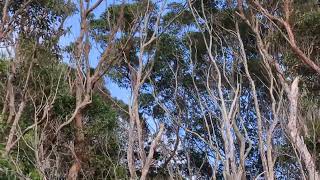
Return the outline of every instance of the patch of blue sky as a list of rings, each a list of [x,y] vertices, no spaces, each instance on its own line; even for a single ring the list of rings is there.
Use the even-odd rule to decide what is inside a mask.
[[[68,18],[65,23],[65,26],[71,30],[60,40],[60,44],[63,48],[71,44],[69,43],[75,42],[76,38],[79,36],[80,30],[80,18],[79,13],[75,13],[75,14]],[[111,96],[118,99],[123,101],[124,103],[128,103],[129,101],[130,95],[130,91],[127,89],[119,87],[116,83],[112,82],[112,80],[108,78],[105,79],[107,88],[110,92]],[[90,53],[90,66],[92,67],[96,67],[98,63],[99,58],[103,50],[100,46],[95,43],[91,43],[93,44],[92,49]],[[94,12],[95,17],[99,17],[108,7],[111,4],[119,4],[120,1],[116,1],[112,2],[108,1],[104,1],[101,5],[96,8]],[[63,56],[63,61],[68,64],[69,63],[69,59],[66,53]],[[91,4],[95,3],[91,0]]]
[[[69,43],[75,42],[76,38],[79,36],[80,30],[80,17],[78,12],[77,12],[66,20],[65,24],[70,30],[60,41],[61,47],[65,47],[71,44]],[[129,89],[123,88],[120,87],[109,78],[105,78],[107,88],[110,92],[111,96],[118,99],[123,101],[125,103],[129,103],[130,98],[131,94]],[[96,67],[100,56],[103,50],[98,44],[94,43],[92,43],[92,49],[90,53],[90,66],[94,68],[95,67]],[[102,4],[95,9],[94,14],[95,17],[99,17],[110,5],[115,4],[121,4],[122,1],[103,1]],[[168,0],[166,4],[175,3],[182,3],[185,1],[179,0]],[[64,53],[64,57],[63,61],[68,64],[69,63],[69,59],[66,53],[65,55]],[[135,1],[129,0],[131,1],[127,1],[128,3],[132,3]],[[91,0],[91,4],[92,4],[96,1]],[[166,10],[165,13],[167,12]]]

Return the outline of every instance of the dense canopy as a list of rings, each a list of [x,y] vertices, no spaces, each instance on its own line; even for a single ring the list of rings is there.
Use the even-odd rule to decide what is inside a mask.
[[[168,1],[138,0],[131,1],[83,0],[1,0],[0,8],[0,179],[27,179],[38,180],[65,179],[69,180],[86,179],[191,179],[219,179],[234,180],[257,179],[297,179],[320,180],[320,8],[318,0],[172,0]]]

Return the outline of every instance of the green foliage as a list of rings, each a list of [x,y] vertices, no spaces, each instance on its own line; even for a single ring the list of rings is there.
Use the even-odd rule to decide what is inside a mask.
[[[165,23],[172,23],[172,24],[181,28],[180,26],[188,26],[193,24],[194,23],[193,18],[193,16],[191,12],[186,10],[186,8],[183,4],[175,2],[173,2],[168,5],[169,12],[168,13],[164,15],[163,19]],[[179,32],[179,28],[175,31],[178,33]]]
[[[53,110],[54,114],[60,117],[66,117],[72,113],[75,107],[75,97],[67,94],[60,94],[55,101],[54,105],[53,106]]]
[[[38,173],[37,169],[33,169],[28,175],[32,180],[42,180],[43,179],[39,172]]]
[[[1,179],[6,180],[16,179],[14,168],[14,165],[12,164],[11,163],[6,157],[3,157],[3,156],[5,149],[5,145],[0,143],[0,174]]]
[[[300,19],[297,23],[299,27],[300,30],[301,28],[301,33],[303,33],[306,35],[312,36],[320,33],[320,12],[319,10],[317,11],[312,11],[303,13]],[[306,31],[302,31],[302,29],[304,30]]]
[[[63,23],[63,19],[72,14],[75,10],[75,5],[71,1],[59,0],[36,0],[38,1],[33,1],[28,4],[28,8],[25,8],[25,12],[20,14],[20,18],[15,18],[13,23],[17,24],[16,25],[16,30],[21,34],[27,37],[41,37],[44,39],[53,39],[57,35],[56,28],[55,28],[57,24]],[[21,0],[16,0],[15,2],[10,4],[10,10],[12,14],[17,13],[15,12],[21,11],[21,4],[24,4],[25,2]],[[29,27],[29,31],[24,31],[23,29],[18,27]]]
[[[98,95],[94,95],[92,98],[92,102],[89,107],[86,111],[86,113],[89,118],[89,122],[88,133],[92,135],[104,135],[109,132],[111,132],[116,128],[117,124],[116,122],[117,118],[116,113],[109,104],[108,104]]]
[[[93,19],[90,22],[91,29],[94,31],[94,38],[99,41],[106,41],[108,38],[109,33],[112,31],[112,27],[114,27],[117,25],[120,15],[121,10],[123,7],[123,21],[119,22],[122,24],[121,25],[120,27],[123,33],[128,34],[131,30],[133,27],[134,23],[135,23],[140,19],[136,19],[143,16],[142,15],[146,10],[147,6],[146,2],[140,1],[142,2],[136,2],[131,4],[127,4],[115,5],[108,7],[105,11],[99,18]],[[149,10],[154,8],[152,4],[149,4]],[[109,21],[106,20],[108,19]]]
[[[95,178],[102,177],[106,179],[121,179],[125,178],[127,173],[125,168],[121,166],[115,165],[119,162],[118,156],[120,152],[119,146],[119,141],[117,135],[118,117],[116,112],[107,101],[97,94],[92,96],[92,102],[85,112],[86,116],[88,119],[86,130],[85,132],[90,142],[90,151],[91,153],[90,164],[92,164],[92,168],[91,172]]]
[[[8,62],[2,59],[0,61],[0,75],[2,75],[6,73],[8,66]]]
[[[256,38],[246,23],[241,21],[234,6],[226,7],[226,1],[204,0],[193,0],[192,5],[197,12],[197,24],[187,4],[172,1],[165,10],[161,18],[156,40],[144,48],[143,61],[145,67],[144,71],[153,65],[151,74],[141,88],[139,99],[139,114],[144,121],[144,138],[149,144],[151,136],[146,118],[165,123],[166,140],[161,142],[155,156],[149,175],[154,177],[164,175],[168,171],[156,169],[162,164],[162,157],[166,158],[176,135],[181,136],[177,152],[168,165],[183,176],[190,176],[189,165],[193,171],[198,171],[199,179],[209,179],[213,168],[219,168],[216,177],[221,180],[224,171],[222,165],[228,152],[224,143],[230,121],[231,136],[234,137],[235,161],[238,165],[241,140],[235,132],[235,125],[252,144],[252,149],[245,161],[246,173],[260,174],[263,170],[258,147],[256,110],[252,101],[252,89],[245,72],[239,51],[239,43],[235,35],[235,20],[238,24],[248,60],[248,68],[255,83],[265,132],[269,129],[268,125],[273,122],[272,106],[269,95],[269,78],[256,46]],[[67,29],[57,29],[64,19],[76,12],[75,4],[65,0],[39,0],[31,2],[29,7],[13,21],[18,43],[15,50],[22,60],[18,63],[14,79],[16,107],[21,101],[28,70],[32,67],[27,88],[27,104],[18,125],[18,133],[34,123],[35,119],[41,118],[43,114],[42,104],[55,98],[53,106],[45,120],[39,123],[37,127],[26,132],[7,157],[0,157],[0,179],[18,179],[18,173],[28,178],[38,180],[45,178],[36,165],[37,158],[33,149],[39,148],[35,138],[43,138],[42,155],[49,158],[49,165],[60,163],[57,172],[61,177],[46,178],[64,178],[78,148],[72,149],[78,139],[72,122],[56,135],[56,128],[68,119],[74,111],[76,106],[75,90],[63,76],[70,75],[68,80],[73,81],[76,75],[75,70],[62,62],[64,51],[73,57],[74,43],[62,50],[59,45],[60,39]],[[97,44],[104,48],[111,47],[111,51],[107,58],[108,63],[116,59],[117,63],[108,70],[108,76],[121,87],[130,88],[134,76],[128,66],[137,68],[140,49],[141,26],[147,9],[151,12],[147,26],[147,40],[153,32],[158,9],[157,5],[144,0],[108,6],[99,18],[93,13],[89,14],[90,30],[88,34],[92,48]],[[127,140],[124,136],[127,126],[119,123],[128,116],[93,87],[92,103],[80,111],[83,116],[83,129],[86,161],[81,168],[80,178],[95,179],[127,179],[129,172],[126,166],[125,151]],[[320,125],[316,112],[319,108],[319,77],[305,67],[292,51],[278,29],[269,28],[266,18],[250,6],[244,6],[245,14],[249,16],[251,12],[258,16],[261,36],[266,39],[269,51],[286,71],[284,75],[288,82],[299,74],[301,78],[301,86],[304,94],[299,105],[299,112],[310,135],[303,139],[318,165],[320,161],[319,153]],[[312,0],[296,0],[293,5],[297,10],[292,12],[291,22],[298,45],[302,47],[312,44],[314,49],[309,53],[313,60],[318,61],[319,57],[320,12]],[[293,168],[294,176],[301,172],[296,159],[280,153],[295,156],[280,126],[275,126],[273,140],[275,152],[280,152],[276,164],[275,173],[287,177],[284,171]],[[4,144],[11,125],[4,122],[7,114],[0,118],[0,154],[4,153]],[[109,36],[119,19],[123,7],[124,16],[114,42],[109,42]],[[8,61],[0,60],[0,81],[5,82],[8,74]],[[14,0],[10,5],[10,13],[14,14],[20,7],[22,0]],[[271,70],[274,75],[274,92],[282,87],[275,70]],[[287,113],[287,107],[283,108],[281,103],[274,103],[281,117]],[[159,106],[154,97],[152,90],[156,90],[156,98],[168,108],[170,115]],[[1,82],[0,93],[2,99],[0,105],[2,109],[5,93],[5,84]],[[231,89],[240,86],[240,97],[232,101],[235,92]],[[137,32],[130,38],[132,27],[138,25]],[[275,8],[273,13],[282,17],[280,8]],[[201,138],[213,141],[210,145],[202,142]],[[53,168],[47,168],[44,175],[50,174]],[[214,59],[208,58],[208,51],[212,51]],[[221,87],[218,82],[217,68],[220,73]],[[205,43],[212,43],[212,49],[208,50]],[[213,33],[214,39],[210,42],[209,33]],[[227,113],[228,123],[223,124],[226,117],[222,116]],[[128,108],[125,103],[119,102],[124,109]],[[205,28],[205,19],[211,27]],[[223,112],[228,111],[235,107],[234,113]],[[186,163],[185,150],[190,161]],[[104,86],[104,82],[99,82],[98,86]],[[91,74],[96,69],[90,68]],[[221,108],[222,102],[226,108]],[[245,121],[240,123],[240,117]],[[218,166],[212,166],[216,161]],[[124,62],[124,55],[128,61]],[[284,95],[283,102],[287,101]],[[246,141],[245,148],[249,145]]]
[[[4,144],[0,144],[0,155],[1,153],[0,160],[0,179],[3,180],[10,180],[21,179],[21,178],[17,172],[22,172],[27,178],[31,178],[33,180],[42,180],[43,178],[36,167],[31,164],[28,158],[27,154],[25,154],[21,157],[19,162],[13,163],[10,156],[3,157],[4,149],[5,145]],[[23,147],[26,145],[22,142],[21,147],[25,151],[21,153],[29,153],[29,158],[31,154],[32,153],[30,149]]]

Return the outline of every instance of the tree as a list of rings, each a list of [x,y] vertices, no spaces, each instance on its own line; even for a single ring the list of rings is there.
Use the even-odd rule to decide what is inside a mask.
[[[0,176],[9,179],[19,178],[24,179],[203,179],[319,179],[319,79],[319,16],[319,9],[314,0],[283,0],[279,1],[245,0],[230,1],[196,0],[162,2],[152,1],[116,1],[110,4],[102,0],[91,1],[8,0],[1,2],[0,39],[2,44],[0,66],[0,106],[2,110],[0,132]],[[66,18],[74,19],[80,17],[80,25],[75,41],[66,36],[69,29]],[[118,93],[112,86],[123,88],[130,98],[123,102],[111,96]],[[61,46],[60,41],[70,42],[65,48]]]

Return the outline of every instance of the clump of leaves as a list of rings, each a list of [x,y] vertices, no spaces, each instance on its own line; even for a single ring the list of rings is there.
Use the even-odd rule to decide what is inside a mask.
[[[65,94],[61,94],[63,95],[58,96],[53,106],[53,110],[54,114],[62,118],[67,116],[67,115],[71,114],[75,107],[75,97],[70,95]]]

